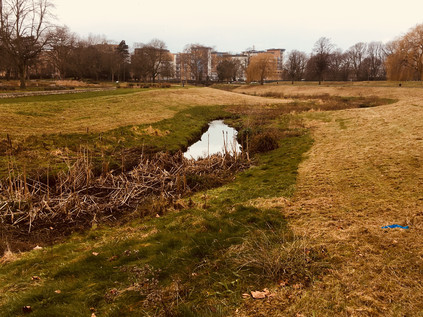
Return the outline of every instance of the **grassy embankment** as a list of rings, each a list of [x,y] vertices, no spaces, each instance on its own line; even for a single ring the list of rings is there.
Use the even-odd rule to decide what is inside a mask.
[[[175,151],[186,146],[197,138],[210,119],[224,116],[219,106],[232,104],[259,105],[270,101],[263,98],[257,98],[232,94],[215,90],[195,89],[147,90],[139,89],[125,89],[112,91],[65,95],[42,96],[0,100],[0,115],[3,120],[0,130],[0,176],[7,176],[10,159],[22,172],[23,167],[34,175],[45,174],[48,168],[51,175],[59,168],[65,168],[65,160],[74,158],[82,146],[89,149],[97,161],[98,169],[106,162],[111,169],[119,168],[121,164],[131,165],[144,147],[145,152],[161,150]],[[207,107],[209,111],[205,112],[201,107]]]
[[[280,139],[280,148],[259,157],[258,166],[238,176],[232,184],[192,197],[193,205],[184,210],[171,212],[164,217],[139,220],[119,228],[101,227],[79,236],[75,236],[65,243],[17,256],[16,260],[1,266],[1,315],[21,314],[23,306],[30,305],[34,316],[63,315],[87,315],[92,307],[100,315],[119,316],[132,313],[171,314],[226,315],[240,299],[243,292],[274,283],[281,277],[291,283],[298,282],[308,284],[323,271],[314,261],[320,254],[311,250],[304,255],[304,241],[292,234],[287,224],[278,210],[252,207],[249,200],[259,197],[276,197],[293,195],[297,168],[303,153],[311,146],[311,139],[302,128],[298,127],[292,137]],[[173,118],[160,121],[156,126],[152,122],[152,128],[162,131],[174,131],[183,130],[185,134],[170,133],[156,136],[155,143],[159,140],[166,145],[182,146],[187,140],[187,125],[190,119],[198,121],[193,129],[198,133],[206,122],[214,117],[231,114],[218,107],[200,106],[178,112]],[[247,109],[257,111],[259,98],[230,95]],[[288,118],[282,117],[267,123],[282,131],[290,131]],[[212,98],[215,103],[222,92],[213,90]],[[268,261],[261,263],[262,252],[268,253]],[[249,121],[253,118],[244,116],[234,124],[242,124],[242,120]],[[177,142],[165,141],[172,134]],[[279,261],[281,253],[276,250],[282,251],[285,261]],[[195,98],[204,93],[202,89]],[[184,94],[181,98],[192,98]],[[225,103],[232,104],[227,97]],[[265,239],[256,241],[257,236]]]
[[[93,311],[98,315],[114,316],[131,315],[216,315],[225,316],[234,314],[244,292],[270,287],[275,296],[270,306],[282,313],[294,309],[299,312],[304,306],[297,307],[298,295],[311,293],[331,271],[326,268],[335,264],[333,255],[324,248],[321,241],[311,241],[302,235],[294,235],[283,215],[287,210],[287,198],[294,194],[298,166],[311,145],[311,137],[296,116],[285,115],[292,110],[272,99],[266,107],[257,107],[258,97],[230,95],[237,100],[225,103],[236,105],[225,109],[242,115],[232,123],[245,129],[244,134],[258,129],[278,137],[279,148],[258,157],[257,166],[240,174],[231,184],[194,196],[192,205],[181,211],[171,211],[163,217],[138,220],[118,228],[104,227],[96,228],[83,235],[74,236],[64,243],[20,255],[7,254],[10,261],[0,267],[0,294],[1,316],[21,315],[23,306],[30,305],[34,316],[87,315]],[[162,131],[171,130],[182,120],[166,120],[151,128]],[[243,311],[250,315],[260,315],[256,302],[246,299]],[[204,107],[199,118],[208,119],[207,112]],[[157,133],[157,141],[172,133]],[[187,134],[176,139],[183,144],[187,139]],[[167,122],[168,130],[160,126]],[[315,103],[314,110],[323,105]],[[259,304],[269,303],[269,299]]]
[[[116,316],[147,313],[161,315],[168,313],[184,315],[227,315],[233,313],[234,305],[240,301],[242,293],[275,284],[279,278],[287,279],[287,283],[310,283],[323,272],[315,260],[321,255],[312,249],[306,256],[303,247],[308,244],[292,234],[283,216],[278,210],[252,207],[247,200],[259,197],[271,197],[288,196],[292,194],[298,165],[301,160],[301,153],[310,147],[310,138],[305,135],[281,142],[281,148],[262,158],[263,164],[240,175],[234,183],[194,197],[194,207],[168,214],[163,217],[137,221],[119,228],[97,228],[84,235],[71,238],[69,242],[19,256],[17,260],[0,268],[2,296],[1,301],[2,309],[0,315],[8,316],[20,313],[26,304],[32,307],[34,316],[65,315],[82,316],[90,313],[90,308],[94,308],[99,315]],[[275,172],[280,176],[274,180]],[[262,262],[263,255],[267,259]]]

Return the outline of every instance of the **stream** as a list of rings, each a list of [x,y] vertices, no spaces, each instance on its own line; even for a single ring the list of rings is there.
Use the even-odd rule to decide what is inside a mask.
[[[231,153],[241,153],[241,145],[237,141],[237,131],[233,128],[229,127],[228,125],[224,124],[223,120],[215,120],[211,122],[210,121],[208,130],[202,135],[200,140],[190,146],[184,154],[185,157],[189,159],[195,159],[204,158],[214,154],[224,153],[226,145],[226,150]]]

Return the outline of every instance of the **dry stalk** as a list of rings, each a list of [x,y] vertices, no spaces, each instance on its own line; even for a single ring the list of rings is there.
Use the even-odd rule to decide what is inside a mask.
[[[59,174],[51,187],[47,176],[47,185],[38,180],[30,179],[25,173],[16,176],[12,165],[7,180],[0,181],[0,222],[15,225],[27,225],[29,231],[39,223],[60,219],[70,222],[80,219],[94,219],[95,217],[118,214],[125,210],[132,210],[151,197],[161,197],[167,200],[174,200],[198,189],[197,184],[188,185],[187,176],[206,177],[210,176],[222,182],[237,171],[247,168],[250,162],[242,155],[238,154],[230,155],[228,150],[222,155],[215,155],[197,161],[187,159],[180,153],[173,155],[165,153],[159,153],[150,159],[141,156],[139,164],[132,171],[116,174],[112,171],[102,173],[98,178],[94,176],[92,163],[88,152],[82,150],[73,165],[68,162],[68,170]]]

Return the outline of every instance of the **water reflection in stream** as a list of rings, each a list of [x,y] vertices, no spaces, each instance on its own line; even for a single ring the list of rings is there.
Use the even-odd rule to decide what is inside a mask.
[[[184,154],[185,157],[189,159],[193,158],[196,159],[219,153],[223,153],[226,145],[227,151],[231,152],[235,151],[240,154],[241,150],[241,145],[236,141],[237,132],[236,130],[223,123],[223,120],[216,120],[209,123],[209,129],[202,135],[200,140],[190,146]]]

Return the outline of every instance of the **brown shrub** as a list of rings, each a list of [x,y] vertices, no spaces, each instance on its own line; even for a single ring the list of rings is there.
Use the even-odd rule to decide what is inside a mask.
[[[270,151],[278,148],[279,146],[278,139],[279,141],[279,136],[277,132],[275,131],[266,131],[257,134],[253,136],[249,145],[250,154],[251,153],[261,153]]]

